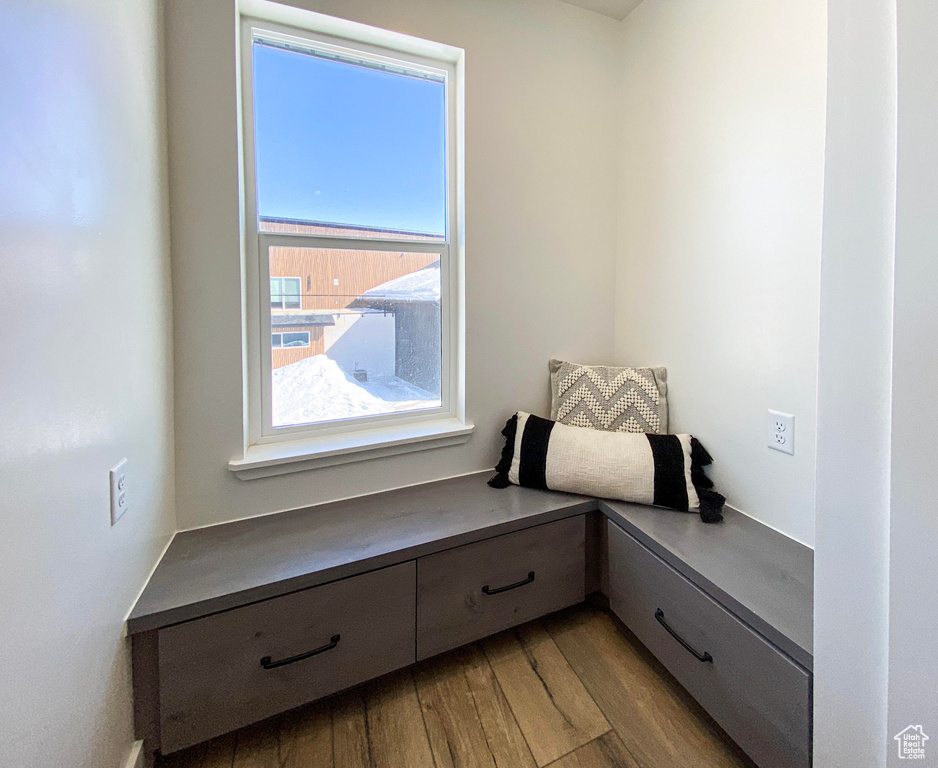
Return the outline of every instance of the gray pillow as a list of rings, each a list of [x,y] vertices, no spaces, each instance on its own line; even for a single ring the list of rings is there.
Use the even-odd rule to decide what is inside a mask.
[[[617,367],[580,365],[553,359],[549,363],[552,390],[551,419],[567,425],[586,427],[607,431],[668,434],[667,373],[665,367]]]

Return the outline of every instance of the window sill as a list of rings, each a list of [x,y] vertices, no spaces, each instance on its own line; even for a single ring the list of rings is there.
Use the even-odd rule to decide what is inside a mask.
[[[232,459],[227,468],[243,481],[423,450],[466,443],[475,427],[456,418],[449,418],[435,421],[421,422],[277,443],[250,446],[242,459]]]

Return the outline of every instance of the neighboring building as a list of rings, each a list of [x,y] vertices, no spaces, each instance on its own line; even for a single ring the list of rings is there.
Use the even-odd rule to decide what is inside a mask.
[[[384,284],[417,272],[439,260],[437,254],[277,246],[270,249],[272,365],[275,369],[318,354],[328,354],[349,370],[361,370],[363,375],[393,375],[397,364],[390,357],[390,334],[395,332],[398,321],[385,311],[353,305],[359,297]],[[344,237],[442,241],[442,236],[429,233],[333,225],[328,223],[266,218],[261,217],[261,231]]]
[[[395,338],[395,376],[433,393],[440,393],[441,389],[441,275],[439,259],[422,269],[391,280],[365,292],[351,306],[393,315]]]
[[[271,318],[271,331],[272,367],[275,369],[324,352],[324,327],[335,326],[335,318],[330,313],[308,313],[296,314],[287,312],[277,313],[272,309]]]
[[[262,232],[327,236],[332,237],[378,238],[386,240],[392,239],[431,241],[444,241],[445,237],[441,234],[407,230],[347,225],[316,221],[260,216],[259,227]]]

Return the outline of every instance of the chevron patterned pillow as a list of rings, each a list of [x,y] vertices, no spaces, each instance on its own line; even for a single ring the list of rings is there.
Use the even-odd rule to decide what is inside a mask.
[[[552,393],[551,419],[567,425],[592,428],[605,431],[666,434],[668,429],[667,373],[664,367],[644,368],[596,366],[580,365],[553,359],[549,363]]]

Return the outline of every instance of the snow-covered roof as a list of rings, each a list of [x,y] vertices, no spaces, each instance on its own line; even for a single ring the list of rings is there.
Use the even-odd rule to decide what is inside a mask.
[[[332,314],[317,313],[313,314],[308,313],[304,314],[277,314],[271,313],[271,328],[290,327],[331,326],[335,325],[335,321]]]
[[[441,297],[441,284],[440,261],[382,284],[363,293],[351,306],[370,306],[374,301],[395,302],[439,302]]]

